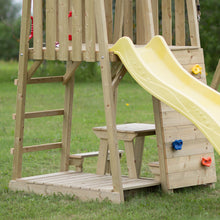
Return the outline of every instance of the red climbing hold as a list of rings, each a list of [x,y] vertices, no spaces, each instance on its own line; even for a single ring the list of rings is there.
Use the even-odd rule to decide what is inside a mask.
[[[212,161],[211,157],[203,158],[205,157],[203,157],[201,162],[203,166],[205,166],[210,167],[212,162]]]
[[[70,11],[68,15],[69,18],[72,17],[72,11]]]

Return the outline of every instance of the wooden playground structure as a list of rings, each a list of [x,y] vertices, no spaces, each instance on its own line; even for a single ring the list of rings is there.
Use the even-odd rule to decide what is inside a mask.
[[[206,84],[206,79],[203,52],[200,43],[196,4],[195,0],[93,0],[23,0],[20,43],[18,80],[16,80],[17,90],[17,99],[16,112],[15,144],[12,152],[14,156],[13,167],[13,175],[9,185],[10,189],[43,194],[63,193],[76,196],[83,200],[97,199],[102,200],[106,198],[116,203],[124,202],[124,194],[128,191],[160,185],[165,192],[170,192],[174,189],[190,186],[205,184],[213,184],[216,180],[216,174],[213,147],[200,131],[187,119],[170,107],[153,97],[155,125],[140,123],[136,123],[121,125],[116,125],[117,87],[127,71],[119,59],[113,52],[109,52],[109,48],[122,36],[127,36],[131,38],[137,47],[147,44],[152,37],[159,34],[164,37],[174,55],[184,68],[191,73],[191,68],[198,63],[202,68],[202,73],[194,76]],[[106,120],[106,126],[92,129],[100,140],[99,152],[76,154],[70,155],[70,148],[74,79],[75,71],[82,61],[91,62],[100,62]],[[33,112],[25,112],[26,84],[45,83],[52,83],[61,82],[65,87],[65,101],[63,109]],[[24,123],[25,119],[40,117],[56,116],[63,115],[63,131],[62,142],[30,146],[23,146]],[[61,155],[60,172],[45,175],[26,177],[22,177],[22,154],[26,153],[52,149],[61,149]],[[154,162],[149,165],[155,177],[151,179],[140,177],[140,173],[145,136],[156,134],[157,139],[159,162]],[[66,61],[66,71],[63,76],[49,77],[32,77],[44,60],[55,60]],[[82,172],[83,159],[90,156],[98,156],[98,161],[96,174],[88,174]],[[121,153],[118,148],[118,140],[124,141],[128,170],[128,177],[121,176],[120,159]],[[181,151],[173,150],[172,142],[177,139],[183,139],[185,145]],[[33,47],[29,46],[31,8],[33,8]],[[212,157],[212,163],[210,167],[201,166],[201,157]],[[76,171],[69,171],[70,164],[76,166]],[[28,69],[28,60],[34,60],[33,65]]]

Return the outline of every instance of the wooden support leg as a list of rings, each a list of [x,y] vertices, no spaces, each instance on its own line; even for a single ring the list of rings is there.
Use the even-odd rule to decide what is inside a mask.
[[[108,164],[106,164],[108,153],[108,143],[107,139],[100,139],[99,155],[98,157],[97,168],[96,173],[100,175],[104,175],[106,170],[106,165]]]
[[[15,136],[14,151],[13,168],[13,172],[12,179],[16,179],[21,177],[22,175],[22,150],[23,146],[24,124],[25,105],[26,93],[27,76],[28,56],[28,50],[29,42],[28,44],[29,39],[28,39],[30,23],[30,17],[31,1],[29,0],[24,0],[23,2],[23,6],[22,10],[23,14],[21,24],[20,48],[19,55],[19,60],[18,83],[17,92],[16,115]]]
[[[136,137],[135,142],[134,151],[134,155],[136,163],[136,168],[137,178],[139,178],[140,177],[141,167],[143,154],[144,144],[145,137],[143,136],[139,137]]]
[[[125,146],[125,150],[127,162],[128,174],[129,178],[138,178],[136,167],[136,163],[134,150],[134,142],[132,141],[126,141],[124,142]]]
[[[168,188],[168,181],[166,173],[167,168],[167,164],[165,158],[165,152],[164,147],[165,149],[164,138],[163,127],[162,120],[160,112],[161,112],[161,104],[159,100],[154,97],[153,98],[153,104],[154,114],[156,129],[156,133],[158,150],[159,158],[160,174],[161,186],[163,191],[167,193],[169,193],[170,192]]]
[[[73,74],[66,84],[65,95],[64,109],[63,126],[63,137],[62,144],[61,163],[61,171],[67,171],[69,168],[69,163],[70,147],[71,135],[72,115],[73,100],[74,84],[74,74]],[[73,65],[72,61],[68,61],[67,63],[67,67],[66,71],[68,75],[69,72],[72,72],[72,65]]]
[[[102,81],[103,89],[104,101],[106,120],[108,135],[108,141],[110,153],[111,168],[112,176],[113,188],[114,192],[118,192],[120,201],[123,202],[124,200],[124,195],[122,185],[121,174],[120,161],[119,157],[117,139],[116,126],[116,122],[114,110],[114,105],[113,94],[111,74],[111,70],[109,62],[108,41],[106,24],[104,0],[95,0],[95,4],[96,24],[98,36],[98,40],[100,52],[100,64],[102,75]]]

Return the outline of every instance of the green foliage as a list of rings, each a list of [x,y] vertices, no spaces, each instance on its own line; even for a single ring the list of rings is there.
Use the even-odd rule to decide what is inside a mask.
[[[207,71],[214,72],[220,57],[220,19],[219,15],[220,5],[220,1],[218,0],[202,0],[204,1],[200,1],[201,7],[201,12],[200,31],[201,45],[204,50],[205,60]]]
[[[16,59],[18,55],[19,45],[20,22],[20,19],[18,19],[19,12],[20,10],[20,6],[14,3],[12,3],[12,0],[0,0],[0,51],[0,59],[6,60],[15,59]]]

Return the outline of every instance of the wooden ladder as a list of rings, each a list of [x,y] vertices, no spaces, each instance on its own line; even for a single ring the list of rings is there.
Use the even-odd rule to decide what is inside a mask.
[[[80,62],[67,61],[66,72],[64,76],[39,77],[31,78],[43,61],[35,61],[29,70],[23,65],[22,59],[19,63],[19,74],[18,79],[15,80],[15,85],[18,85],[17,92],[17,103],[16,114],[13,114],[13,119],[17,120],[16,121],[15,134],[15,146],[10,150],[14,155],[13,175],[13,179],[21,178],[22,168],[22,157],[23,153],[54,149],[61,149],[61,171],[67,171],[69,166],[69,156],[71,128],[72,112],[73,97],[74,83],[74,74]],[[65,94],[64,109],[58,109],[42,111],[26,112],[25,111],[26,92],[27,84],[48,83],[53,83],[56,82],[62,82],[65,86]],[[63,131],[62,142],[50,143],[43,144],[30,146],[23,146],[24,127],[24,123],[25,119],[26,119],[55,116],[63,115]]]

